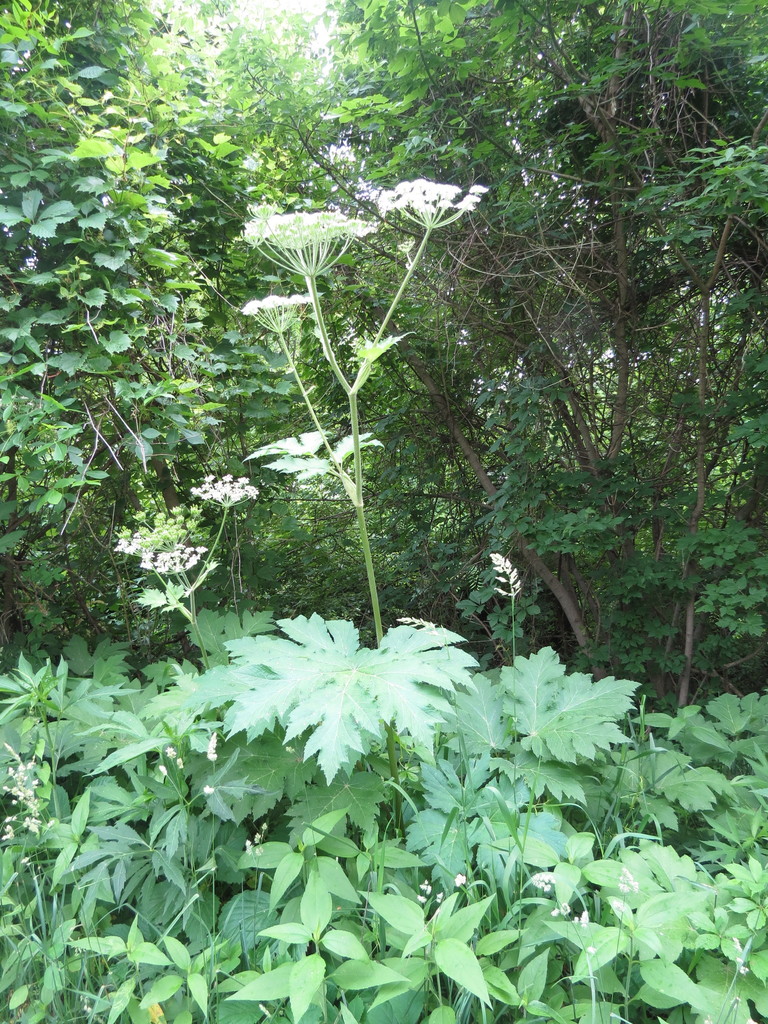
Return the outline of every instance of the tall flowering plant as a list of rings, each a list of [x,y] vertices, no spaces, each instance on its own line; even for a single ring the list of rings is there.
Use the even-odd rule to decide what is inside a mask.
[[[475,209],[487,189],[477,184],[464,194],[461,188],[420,179],[399,183],[394,189],[370,192],[381,218],[401,216],[422,227],[424,234],[413,256],[408,258],[406,272],[374,337],[357,343],[357,371],[349,374],[340,363],[325,321],[316,280],[334,266],[353,243],[378,230],[375,222],[334,212],[282,214],[273,206],[257,207],[245,229],[245,239],[281,267],[304,277],[306,294],[255,299],[246,304],[242,312],[255,317],[261,326],[275,335],[307,407],[316,431],[263,447],[249,457],[279,455],[272,468],[297,473],[303,479],[327,473],[338,480],[355,509],[366,571],[377,640],[380,644],[384,634],[372,555],[364,510],[362,452],[365,447],[378,443],[360,431],[359,394],[372,373],[374,363],[399,340],[385,334],[403,295],[420,262],[432,232],[451,223]],[[351,437],[334,446],[320,418],[291,351],[290,341],[307,309],[314,319],[323,355],[347,398],[351,425]]]

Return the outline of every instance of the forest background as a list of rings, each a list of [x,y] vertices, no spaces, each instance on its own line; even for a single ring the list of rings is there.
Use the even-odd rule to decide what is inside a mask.
[[[369,649],[380,639],[352,495],[314,459],[302,387],[334,446],[359,429],[373,438],[355,461],[384,626],[415,634],[445,626],[439,678],[460,690],[469,655],[503,691],[505,666],[568,664],[585,693],[605,701],[603,724],[628,712],[614,675],[637,681],[643,723],[632,736],[646,743],[649,723],[691,740],[661,772],[686,774],[698,756],[701,790],[645,803],[634,828],[678,829],[680,805],[690,814],[689,853],[703,812],[733,798],[732,779],[758,770],[760,742],[737,754],[734,736],[759,729],[766,664],[768,419],[765,272],[768,262],[768,23],[754,2],[576,3],[571,0],[359,0],[282,18],[226,0],[177,3],[11,0],[0,13],[0,580],[0,661],[6,705],[1,724],[13,790],[37,772],[55,822],[38,851],[44,876],[65,889],[101,858],[105,876],[89,875],[91,946],[75,928],[81,991],[96,959],[125,954],[133,967],[94,995],[82,1019],[141,1020],[161,1000],[145,969],[176,964],[175,1020],[205,1013],[218,976],[210,955],[194,966],[173,942],[203,953],[207,940],[180,909],[186,931],[143,961],[120,913],[93,924],[106,891],[124,911],[130,890],[104,850],[135,843],[105,808],[118,798],[102,787],[91,851],[82,849],[95,772],[126,771],[133,781],[132,811],[115,815],[156,839],[178,818],[164,864],[132,869],[134,893],[152,876],[216,904],[236,911],[201,882],[202,857],[173,876],[191,821],[251,823],[298,806],[290,786],[265,804],[252,788],[275,795],[258,772],[232,782],[229,803],[214,799],[159,822],[136,808],[148,755],[191,742],[202,782],[225,691],[237,676],[226,659],[265,657],[276,618],[297,643],[342,645],[342,630],[323,634],[316,618],[354,621]],[[287,350],[243,307],[254,299],[304,290],[306,282],[243,234],[257,206],[302,213],[329,209],[376,225],[316,278],[327,336],[305,317]],[[365,811],[302,836],[303,849],[347,824],[357,843],[384,807],[397,837],[411,827],[403,871],[427,849],[444,882],[472,874],[477,842],[457,858],[443,849],[455,812],[420,847],[407,806],[407,757],[428,758],[416,722],[377,710],[387,727],[359,779],[378,765],[395,790],[367,792]],[[382,217],[376,191],[419,179],[487,190],[478,206],[423,241],[418,224]],[[217,553],[191,585],[160,589],[128,551],[134,531],[173,529]],[[42,1020],[74,984],[54,941],[44,961],[59,964],[47,980],[34,976],[35,950],[18,956],[0,984],[16,1021]],[[525,756],[550,757],[547,772],[526,777],[528,823],[547,813],[537,801],[590,800],[561,766],[599,755],[594,745],[537,744],[531,720]],[[552,994],[558,970],[537,959],[516,958],[536,981],[513,996],[485,961],[472,998],[543,1007],[585,1021]],[[629,974],[620,998],[662,1011],[680,980]],[[613,811],[653,785],[638,776],[601,814],[569,826],[615,837],[632,831]],[[317,952],[306,953],[304,988],[283,989],[295,1020],[318,1009]],[[227,475],[239,479],[252,499],[226,508],[194,499],[192,490]],[[367,367],[359,424],[327,353],[345,367]],[[444,944],[432,967],[461,986],[478,966]],[[311,785],[330,786],[352,748],[315,741],[323,773]],[[177,707],[169,697],[207,668],[217,694]],[[764,910],[741,930],[719,921],[723,944],[765,941]],[[29,893],[8,911],[5,936],[27,935],[35,901]],[[705,727],[699,706],[726,697],[744,718]],[[737,841],[728,805],[722,828],[746,857],[756,855],[760,815]],[[524,733],[518,698],[488,689],[486,709],[500,700]],[[335,800],[304,803],[304,824],[344,807]],[[6,833],[6,884],[27,853]],[[591,987],[590,1020],[603,1021],[614,1006],[606,976],[602,1010]],[[519,574],[500,589],[491,554],[506,557]],[[516,870],[554,865],[520,845]],[[314,913],[296,895],[287,920],[308,922]],[[688,1008],[664,1020],[704,1020],[701,997]],[[449,761],[464,743],[436,729]],[[390,321],[386,310],[405,273],[410,280]],[[428,808],[432,797],[419,769],[411,780]],[[220,1021],[241,1019],[247,1002],[219,1010]],[[607,751],[621,735],[597,730],[597,746]],[[510,736],[486,731],[486,748],[501,749]],[[268,904],[276,914],[297,875]],[[759,785],[740,814],[762,807]],[[319,877],[303,853],[304,885]],[[372,1006],[343,1009],[375,1022]],[[573,969],[582,986],[598,967]],[[172,715],[195,706],[195,725]],[[215,834],[199,842],[215,860]],[[435,729],[437,703],[421,707]]]

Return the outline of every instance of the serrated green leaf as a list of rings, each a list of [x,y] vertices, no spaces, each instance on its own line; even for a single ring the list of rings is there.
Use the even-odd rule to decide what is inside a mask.
[[[126,250],[121,250],[114,253],[98,253],[93,257],[93,261],[96,265],[106,267],[107,269],[116,270],[123,266],[128,260],[130,253]]]
[[[76,207],[69,201],[60,201],[44,207],[40,213],[41,218],[55,219],[61,222],[71,219],[78,211]]]
[[[43,194],[39,190],[35,189],[23,194],[21,208],[25,217],[32,219],[36,216],[38,210],[43,199]]]
[[[581,804],[587,800],[582,782],[587,780],[591,767],[569,764],[563,764],[550,760],[544,760],[535,756],[529,751],[518,751],[512,760],[499,757],[492,758],[490,767],[500,769],[513,783],[523,780],[534,798],[538,798],[547,790],[558,800],[573,800]]]
[[[138,598],[137,603],[144,607],[153,608],[165,608],[168,604],[168,598],[166,593],[156,588],[146,588]]]
[[[273,454],[302,457],[314,455],[323,443],[323,435],[318,431],[302,433],[298,438],[286,438],[260,448],[246,458],[246,460]]]
[[[351,822],[364,830],[370,828],[375,820],[380,805],[385,798],[385,785],[380,775],[370,772],[354,772],[349,778],[336,780],[329,785],[302,786],[302,795],[291,807],[289,813],[293,823],[292,835],[301,834],[306,831],[305,826],[327,813],[343,810]],[[344,837],[339,837],[342,841],[341,845],[331,847],[329,841],[314,836],[316,845],[334,856],[348,856],[351,852],[350,842]]]
[[[440,867],[443,880],[451,879],[459,872],[466,873],[467,865],[472,861],[472,851],[486,832],[481,823],[476,820],[467,822],[455,814],[450,820],[448,814],[428,808],[417,813],[407,829],[407,844],[409,851],[420,851],[425,863]]]
[[[101,288],[95,287],[90,289],[81,296],[81,300],[86,304],[90,306],[101,306],[106,302],[107,296],[107,292]]]
[[[628,680],[617,680],[610,676],[596,682],[589,676],[579,673],[568,675],[552,648],[545,648],[530,657],[515,659],[514,667],[501,669],[500,681],[505,691],[504,709],[512,718],[524,749],[531,751],[534,756],[574,764],[580,759],[593,759],[598,749],[606,749],[626,739],[614,723],[630,709],[632,695],[639,684]]]
[[[473,658],[453,647],[453,636],[401,626],[389,631],[377,649],[357,648],[357,634],[347,622],[326,622],[315,615],[278,623],[293,639],[263,636],[238,640],[234,666],[216,668],[202,676],[193,702],[197,707],[206,701],[210,685],[220,686],[225,694],[229,682],[237,684],[229,694],[233,702],[223,721],[228,732],[244,731],[253,739],[278,722],[286,728],[286,741],[308,732],[304,753],[305,760],[315,753],[328,782],[383,735],[383,723],[393,721],[398,732],[408,732],[416,742],[430,746],[436,728],[445,722],[451,708],[440,691],[453,691],[456,686],[473,687],[469,669],[475,665]]]
[[[98,78],[108,71],[108,69],[104,67],[96,65],[90,65],[76,72],[75,77],[89,79]]]
[[[25,219],[25,214],[21,209],[14,207],[0,206],[0,223],[8,227],[12,227],[21,222]]]
[[[113,155],[116,151],[115,143],[102,138],[93,137],[82,139],[75,148],[71,155],[73,159],[100,158]]]
[[[457,731],[461,739],[461,749],[471,756],[483,754],[489,751],[501,749],[505,744],[507,729],[503,716],[503,704],[499,688],[484,676],[475,675],[473,679],[474,689],[472,693],[457,693],[454,704]]]

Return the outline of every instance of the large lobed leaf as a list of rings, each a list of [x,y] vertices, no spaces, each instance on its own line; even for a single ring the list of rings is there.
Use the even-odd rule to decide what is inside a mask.
[[[609,677],[596,681],[583,673],[565,674],[565,668],[551,648],[545,648],[528,658],[516,657],[514,667],[501,669],[500,679],[504,692],[504,709],[512,717],[515,730],[521,738],[521,745],[538,757],[574,764],[581,758],[593,759],[598,749],[605,749],[626,739],[615,723],[630,709],[637,682]]]
[[[326,621],[316,615],[277,622],[285,636],[262,636],[241,638],[226,644],[233,656],[233,665],[214,668],[200,677],[199,686],[186,705],[197,709],[230,705],[224,716],[224,729],[230,734],[244,730],[251,740],[279,724],[285,729],[286,741],[307,734],[303,757],[315,754],[328,781],[382,736],[384,723],[393,722],[398,732],[409,732],[416,742],[431,745],[435,727],[446,722],[451,709],[446,697],[458,687],[471,688],[474,659],[454,646],[461,638],[444,630],[427,630],[405,625],[389,630],[378,649],[360,648],[358,632],[348,621]]]

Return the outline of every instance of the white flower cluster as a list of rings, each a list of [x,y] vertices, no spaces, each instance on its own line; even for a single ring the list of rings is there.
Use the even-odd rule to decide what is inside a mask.
[[[465,213],[473,211],[479,203],[487,190],[484,186],[475,185],[461,198],[462,189],[457,186],[440,184],[424,179],[419,179],[400,183],[391,190],[382,190],[375,194],[374,198],[381,215],[385,216],[392,211],[400,211],[407,217],[427,228],[432,229],[453,222]]]
[[[619,878],[618,885],[619,891],[626,894],[631,893],[637,893],[639,890],[639,885],[629,870],[625,867],[624,867]]]
[[[179,769],[183,769],[184,765],[183,759],[179,756],[175,747],[169,744],[164,751],[165,756],[171,760],[175,761],[176,767]],[[157,767],[163,776],[167,777],[168,773],[166,766],[161,764]]]
[[[425,881],[418,886],[422,890],[422,894],[418,894],[417,897],[418,902],[425,904],[432,892],[432,888],[431,884]],[[435,900],[438,905],[444,900],[444,892],[437,892],[435,895]]]
[[[571,906],[567,903],[561,903],[557,908],[551,911],[551,916],[569,918],[573,912]],[[573,922],[583,928],[587,928],[590,922],[589,915],[585,909],[579,917],[573,916]]]
[[[495,588],[496,592],[502,596],[516,598],[520,593],[522,586],[518,571],[512,565],[509,559],[497,553],[492,553],[490,557],[493,567],[496,573],[498,584]],[[505,587],[509,589],[503,589]]]
[[[142,568],[164,575],[183,575],[197,564],[208,549],[203,546],[197,546],[189,540],[197,531],[202,513],[198,508],[187,509],[179,508],[167,513],[156,513],[150,518],[143,514],[139,514],[140,525],[134,533],[123,532],[116,546],[119,553],[140,556]]]
[[[281,335],[288,334],[291,327],[300,318],[296,307],[311,303],[311,297],[307,295],[297,295],[287,296],[271,295],[261,299],[255,299],[248,302],[242,309],[243,314],[255,316],[260,324],[267,329]]]
[[[272,294],[262,299],[256,299],[252,300],[244,306],[242,312],[246,314],[254,314],[260,311],[278,309],[293,306],[307,304],[311,302],[311,297],[308,295],[303,295],[281,296]]]
[[[253,840],[247,839],[245,842],[245,852],[253,854],[255,856],[260,856],[262,852],[262,847],[267,835],[267,827],[264,823],[261,828],[254,833]]]
[[[135,533],[129,538],[121,538],[116,546],[116,551],[126,554],[139,555],[142,568],[155,572],[160,575],[182,575],[199,563],[203,555],[208,551],[208,547],[179,544],[167,549],[158,549],[143,533]]]
[[[229,507],[247,499],[254,500],[258,497],[259,493],[258,489],[249,484],[247,476],[235,479],[229,474],[218,480],[214,475],[208,475],[201,486],[191,488],[191,493],[204,500],[214,502],[225,507]]]
[[[538,872],[531,877],[530,881],[533,886],[540,891],[547,893],[551,892],[552,887],[556,882],[556,876],[551,872]]]
[[[218,734],[215,730],[211,735],[207,748],[206,756],[209,761],[215,762],[218,756],[217,751]]]
[[[252,208],[253,219],[245,225],[244,233],[246,241],[263,250],[280,266],[312,278],[332,266],[354,240],[364,237],[377,229],[374,224],[333,211],[304,212],[289,214],[279,213],[273,205]]]
[[[20,810],[5,818],[3,832],[0,839],[9,840],[15,837],[14,824],[17,828],[22,827],[28,832],[38,836],[42,827],[41,805],[36,793],[40,781],[37,777],[37,766],[34,758],[28,763],[23,763],[17,752],[7,744],[3,744],[17,762],[16,767],[9,767],[8,772],[11,782],[3,787],[3,791],[11,796],[11,805]]]

